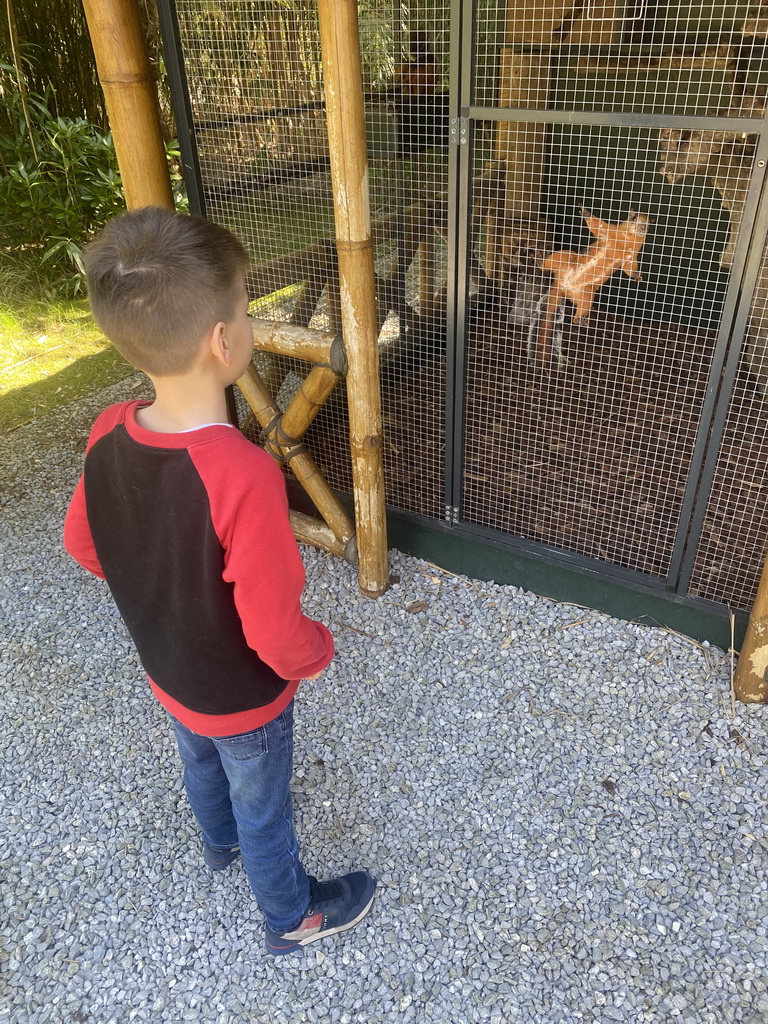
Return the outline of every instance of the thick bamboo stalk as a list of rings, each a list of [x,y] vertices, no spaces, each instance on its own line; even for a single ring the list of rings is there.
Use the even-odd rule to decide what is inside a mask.
[[[337,376],[344,376],[347,368],[347,361],[341,336],[301,327],[294,324],[254,318],[252,322],[254,345],[257,349],[279,355],[291,356],[316,364],[323,364],[329,366]]]
[[[327,483],[311,457],[297,438],[287,438],[281,430],[282,418],[279,410],[266,390],[256,369],[251,365],[237,383],[250,407],[266,434],[267,450],[276,459],[290,464],[291,471],[309,496],[338,540],[346,544],[354,534],[354,527],[337,497]]]
[[[157,97],[136,0],[82,0],[95,56],[98,74],[103,90],[128,209],[154,205],[173,209],[174,204],[169,171],[162,135]]]
[[[281,426],[285,435],[296,438],[302,438],[340,378],[328,367],[316,366],[310,372],[283,414]]]
[[[290,459],[290,467],[294,475],[306,492],[335,536],[345,545],[355,536],[355,528],[340,502],[309,454],[305,452]]]
[[[295,537],[299,541],[314,546],[343,558],[354,565],[357,561],[356,546],[353,537],[345,543],[336,538],[330,528],[324,523],[310,516],[291,510],[290,515],[291,526]]]
[[[237,381],[237,385],[263,429],[265,429],[280,417],[280,411],[264,385],[258,372],[253,366],[249,366],[243,376]]]
[[[334,203],[339,270],[342,327],[349,364],[347,383],[360,589],[371,597],[381,595],[389,586],[378,357],[375,288],[368,183],[367,150],[356,0],[319,0],[318,4]]]
[[[749,623],[739,656],[734,679],[734,693],[738,700],[749,703],[768,703],[768,559],[766,559],[754,604],[750,616]]]

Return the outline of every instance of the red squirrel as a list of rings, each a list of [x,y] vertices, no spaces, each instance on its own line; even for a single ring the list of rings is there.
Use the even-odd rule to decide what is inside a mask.
[[[642,281],[636,261],[651,221],[644,214],[632,213],[626,221],[618,224],[611,224],[601,220],[582,207],[581,212],[588,228],[596,240],[584,254],[562,249],[551,253],[540,265],[542,270],[552,272],[553,280],[546,297],[546,303],[542,302],[543,315],[536,333],[535,348],[536,359],[547,366],[551,360],[554,339],[555,356],[559,360],[559,347],[554,336],[558,320],[562,320],[561,306],[567,298],[575,305],[574,320],[579,320],[589,314],[597,290],[618,270],[623,270],[632,280]]]

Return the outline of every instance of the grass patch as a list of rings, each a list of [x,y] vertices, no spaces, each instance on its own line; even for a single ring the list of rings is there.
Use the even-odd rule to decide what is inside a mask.
[[[85,300],[19,300],[0,304],[0,434],[6,433],[100,388],[123,379],[134,371],[107,341],[94,323]]]

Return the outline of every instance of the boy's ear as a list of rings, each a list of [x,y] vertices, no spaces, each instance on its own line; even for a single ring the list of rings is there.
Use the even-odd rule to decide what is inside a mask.
[[[212,328],[208,339],[212,355],[225,366],[230,366],[232,362],[232,358],[230,346],[226,334],[226,324],[220,321]]]

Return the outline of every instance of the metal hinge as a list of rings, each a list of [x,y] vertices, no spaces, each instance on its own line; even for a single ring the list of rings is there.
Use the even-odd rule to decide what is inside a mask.
[[[450,131],[449,141],[451,145],[463,145],[468,143],[469,137],[469,118],[461,117],[456,118],[451,118],[449,123]]]
[[[459,524],[459,508],[447,505],[445,508],[445,521],[450,525],[454,526]]]

